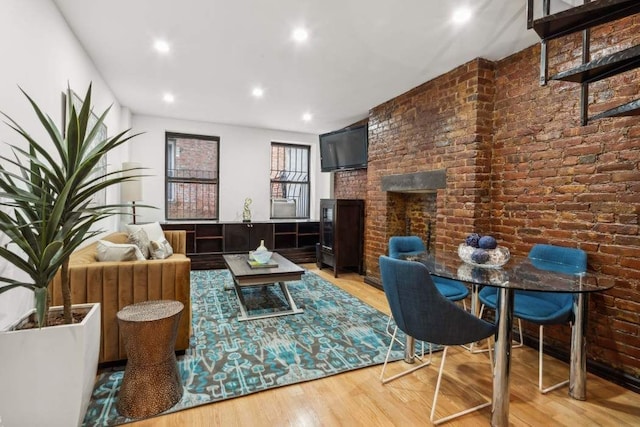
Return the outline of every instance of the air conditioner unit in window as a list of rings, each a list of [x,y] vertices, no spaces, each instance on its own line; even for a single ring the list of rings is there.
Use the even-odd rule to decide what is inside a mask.
[[[271,199],[271,218],[296,218],[296,201],[292,199]]]

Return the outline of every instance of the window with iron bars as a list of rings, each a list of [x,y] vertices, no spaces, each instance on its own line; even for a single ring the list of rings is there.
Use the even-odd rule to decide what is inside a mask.
[[[270,195],[271,203],[271,218],[293,218],[300,219],[309,218],[310,208],[310,179],[309,175],[310,153],[310,146],[271,142],[271,160],[270,181],[271,191]]]
[[[218,219],[219,205],[219,137],[173,133],[166,132],[165,212],[167,220],[184,219]]]

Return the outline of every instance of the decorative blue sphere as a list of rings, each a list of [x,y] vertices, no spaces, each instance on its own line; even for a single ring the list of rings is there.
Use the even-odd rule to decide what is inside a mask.
[[[495,249],[497,246],[497,242],[495,238],[491,236],[484,236],[479,239],[478,243],[478,247],[484,249]]]
[[[489,261],[490,256],[488,252],[486,250],[482,249],[477,249],[473,251],[471,255],[471,259],[474,263],[479,264],[483,264]]]
[[[466,237],[465,242],[467,245],[473,247],[478,248],[479,246],[480,235],[476,233],[472,233]]]

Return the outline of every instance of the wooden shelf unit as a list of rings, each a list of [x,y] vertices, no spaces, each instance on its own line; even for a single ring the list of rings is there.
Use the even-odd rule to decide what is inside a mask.
[[[221,224],[195,224],[195,253],[218,253],[222,251],[224,241],[222,233],[223,232],[223,228]]]
[[[274,250],[283,249],[289,249],[297,247],[297,224],[293,223],[274,223]]]
[[[319,242],[320,228],[319,222],[309,222],[305,223],[297,223],[297,247],[302,248],[312,248],[315,252],[315,245]]]
[[[191,258],[193,270],[214,269],[226,268],[221,255],[229,253],[245,253],[258,247],[260,240],[264,240],[266,247],[279,253],[295,263],[299,264],[316,262],[315,246],[319,241],[319,221],[274,221],[245,223],[241,222],[183,222],[173,221],[160,224],[164,230],[185,230],[187,234],[187,255]]]

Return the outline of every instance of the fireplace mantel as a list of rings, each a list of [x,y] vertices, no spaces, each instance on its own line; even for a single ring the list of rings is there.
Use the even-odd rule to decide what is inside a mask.
[[[446,186],[446,169],[437,170],[407,174],[384,176],[381,181],[382,187],[382,191],[388,192],[411,193],[427,193],[434,192],[439,189],[444,189]]]

